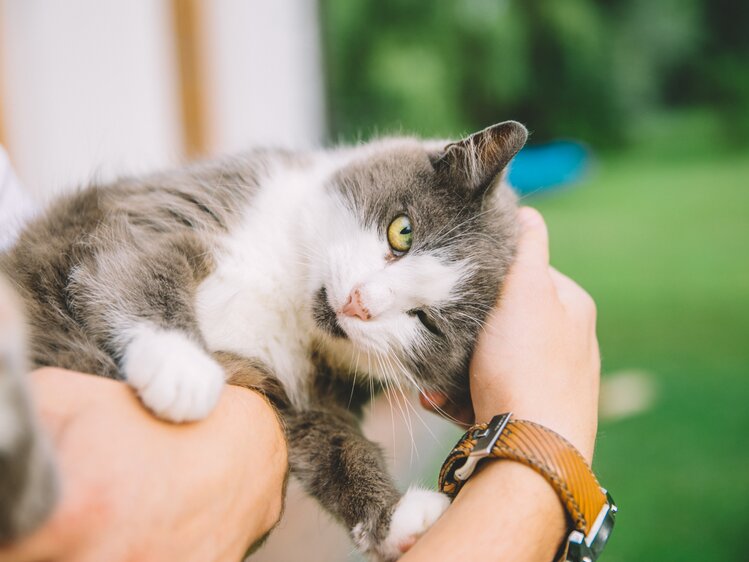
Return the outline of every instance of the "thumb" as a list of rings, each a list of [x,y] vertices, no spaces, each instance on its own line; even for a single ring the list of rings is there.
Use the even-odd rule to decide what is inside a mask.
[[[518,246],[516,261],[522,264],[543,267],[545,271],[549,264],[549,255],[548,232],[546,225],[542,216],[538,211],[530,207],[523,207],[518,210],[517,216],[520,227],[519,231]]]

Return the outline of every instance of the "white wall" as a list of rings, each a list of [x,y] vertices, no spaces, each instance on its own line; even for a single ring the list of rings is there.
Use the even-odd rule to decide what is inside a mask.
[[[249,1],[245,0],[213,0],[206,12],[206,31],[209,65],[208,79],[211,121],[214,125],[215,148],[222,152],[239,150],[250,144],[273,144],[291,147],[304,147],[320,143],[325,133],[323,92],[317,2],[306,0]]]
[[[135,173],[177,162],[182,158],[181,100],[171,0],[0,0],[0,108],[3,112],[7,148],[20,179],[41,202],[61,189],[95,179],[107,179],[121,173]],[[203,0],[199,11],[205,44],[203,77],[210,146],[213,151],[235,151],[253,144],[307,146],[318,143],[324,136],[323,96],[316,2],[309,0]]]
[[[44,200],[61,188],[87,181],[93,177],[108,178],[116,173],[140,171],[174,161],[181,149],[177,80],[173,37],[163,31],[171,29],[169,2],[148,0],[65,0],[3,0],[1,13],[3,91],[0,95],[4,116],[8,148],[19,177],[37,199]]]

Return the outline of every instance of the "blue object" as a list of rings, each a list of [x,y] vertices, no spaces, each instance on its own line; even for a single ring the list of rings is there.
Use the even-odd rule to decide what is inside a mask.
[[[554,141],[543,145],[524,148],[517,154],[512,163],[509,173],[509,182],[519,194],[524,195],[535,193],[574,182],[579,180],[589,167],[591,158],[589,150],[581,143],[574,141]]]

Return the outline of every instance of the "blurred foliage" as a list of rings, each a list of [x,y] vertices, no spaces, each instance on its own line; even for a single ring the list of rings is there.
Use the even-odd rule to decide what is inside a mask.
[[[549,225],[553,264],[582,284],[596,299],[604,375],[633,369],[648,374],[658,391],[655,406],[632,417],[601,422],[597,444],[596,471],[619,503],[620,511],[611,544],[601,559],[607,562],[644,561],[747,561],[745,537],[749,524],[749,450],[747,446],[749,373],[749,261],[744,258],[749,234],[748,150],[726,150],[712,142],[720,125],[713,112],[686,110],[660,115],[633,146],[600,156],[595,174],[574,188],[538,195],[531,203],[542,211]]]
[[[744,27],[749,20],[749,3],[724,0],[468,0],[441,2],[412,0],[321,0],[329,76],[331,132],[344,138],[403,130],[425,135],[452,136],[512,117],[530,125],[536,142],[556,137],[577,137],[598,146],[615,146],[629,140],[642,122],[667,105],[710,105],[722,112],[724,134],[739,141],[749,139],[749,39]]]

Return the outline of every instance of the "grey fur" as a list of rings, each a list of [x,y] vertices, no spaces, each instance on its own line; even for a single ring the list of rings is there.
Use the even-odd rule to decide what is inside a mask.
[[[0,418],[2,425],[0,429],[0,545],[37,527],[51,512],[58,495],[58,486],[52,458],[44,435],[38,426],[33,410],[26,383],[26,358],[24,348],[24,326],[21,312],[14,295],[0,278]]]
[[[479,330],[496,299],[500,285],[514,254],[516,196],[502,179],[502,170],[527,140],[527,130],[516,122],[505,122],[486,129],[440,151],[429,151],[417,146],[410,150],[394,149],[343,169],[335,178],[331,188],[341,191],[366,225],[375,227],[384,234],[393,217],[405,212],[410,217],[416,236],[410,254],[438,252],[449,260],[470,263],[472,267],[470,279],[461,285],[458,302],[439,309],[423,310],[434,330],[426,330],[427,343],[404,358],[422,386],[447,393],[454,401],[465,403],[468,398],[467,366]]]
[[[128,327],[144,318],[159,326],[179,329],[203,345],[194,310],[195,289],[213,269],[216,237],[230,231],[239,218],[239,209],[249,201],[273,166],[306,166],[306,155],[278,151],[256,151],[243,156],[140,179],[125,179],[105,187],[93,186],[61,201],[28,227],[10,253],[0,257],[0,267],[24,301],[30,327],[30,359],[33,366],[54,365],[120,379],[120,364],[128,338]],[[444,259],[470,263],[470,275],[460,288],[459,302],[437,309],[411,311],[424,322],[426,342],[403,357],[421,386],[445,392],[455,401],[468,400],[467,365],[479,330],[493,304],[515,249],[515,197],[501,180],[502,170],[523,144],[528,133],[518,123],[508,122],[487,129],[462,141],[431,150],[424,145],[382,151],[341,169],[326,186],[342,195],[363,223],[383,232],[394,215],[407,212],[417,233],[411,253],[439,251]],[[294,409],[274,373],[254,358],[219,352],[215,354],[233,383],[257,389],[269,397],[281,414],[289,438],[291,470],[320,503],[351,530],[357,527],[357,539],[375,554],[387,533],[391,515],[400,495],[386,470],[379,448],[361,436],[358,414],[368,394],[361,388],[351,388],[350,374],[337,372],[320,356],[314,356],[318,374],[309,389],[309,408]],[[311,303],[316,320],[336,337],[346,337],[326,306],[324,290]],[[11,472],[0,472],[0,482]]]

